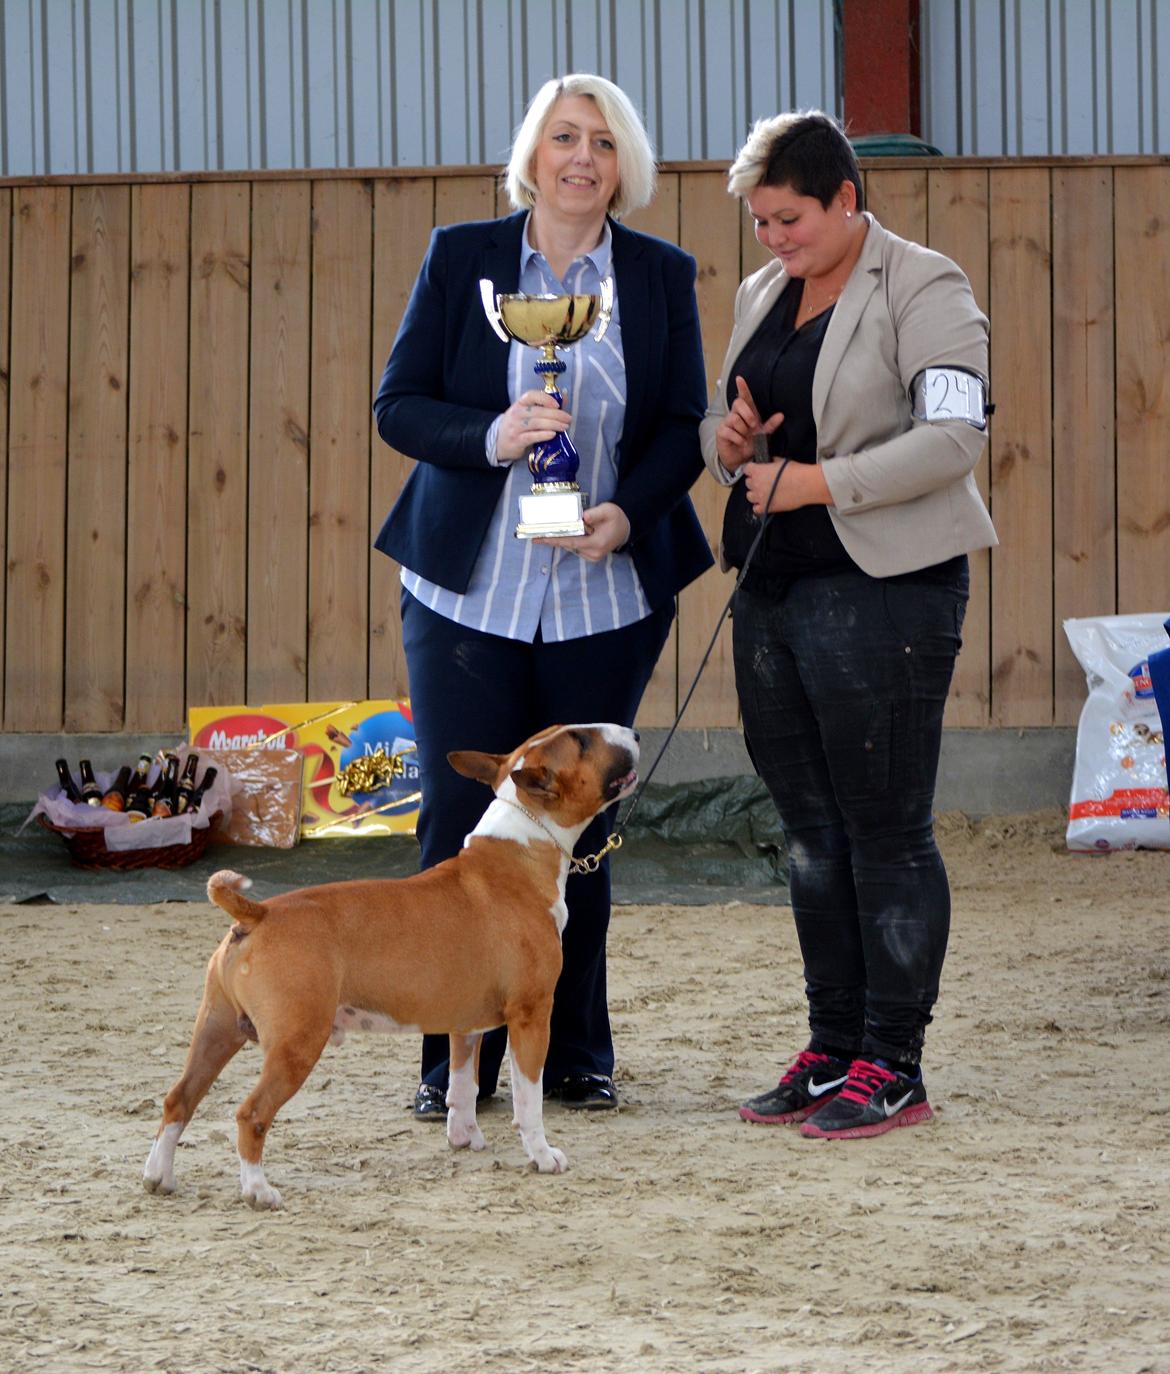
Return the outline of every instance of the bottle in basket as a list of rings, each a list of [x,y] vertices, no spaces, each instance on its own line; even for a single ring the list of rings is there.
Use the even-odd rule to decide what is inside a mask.
[[[198,762],[198,755],[192,752],[187,759],[177,786],[177,795],[174,814],[181,815],[190,807],[192,796],[195,790],[196,773]]]
[[[91,806],[98,807],[102,802],[102,791],[95,777],[90,759],[80,759],[79,764],[79,772],[81,780],[81,799]]]
[[[209,766],[205,771],[203,778],[198,787],[193,793],[187,809],[191,812],[197,811],[205,794],[211,786],[217,776],[218,771],[215,766]]]
[[[126,807],[126,814],[133,823],[150,817],[153,804],[153,794],[149,779],[151,760],[149,755],[143,753],[139,758],[138,763],[131,781],[129,792],[130,799]]]
[[[72,776],[66,759],[62,758],[56,761],[55,766],[62,790],[63,796],[72,803],[81,803],[83,799]]]
[[[103,807],[112,811],[119,812],[125,811],[127,806],[133,773],[130,765],[126,765],[121,768],[109,789],[103,794],[101,803]]]
[[[176,754],[167,754],[165,764],[154,787],[151,813],[152,817],[169,817],[175,814],[178,777],[180,762]]]

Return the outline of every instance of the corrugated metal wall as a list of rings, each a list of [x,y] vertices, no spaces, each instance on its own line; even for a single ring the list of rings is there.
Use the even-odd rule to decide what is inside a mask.
[[[922,0],[924,137],[948,155],[1000,156],[1086,154],[1146,154],[1170,151],[1170,103],[1159,90],[1170,85],[1170,0]]]
[[[839,110],[833,0],[0,0],[0,175],[317,167],[495,164],[503,160],[528,97],[550,76],[572,70],[596,71],[618,82],[644,112],[660,156],[668,160],[731,158],[754,117],[799,105]]]
[[[617,80],[643,110],[662,159],[730,159],[753,118],[784,108],[815,105],[841,112],[834,0],[0,0],[0,176],[315,167],[497,164],[529,96],[550,74],[592,69]],[[923,134],[945,153],[982,156],[1157,153],[1170,150],[1170,102],[1159,94],[1170,75],[1170,0],[922,0]]]

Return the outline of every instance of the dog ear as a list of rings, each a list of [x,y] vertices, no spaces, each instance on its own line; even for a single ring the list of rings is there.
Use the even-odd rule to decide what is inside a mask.
[[[499,771],[507,756],[468,750],[448,752],[447,759],[454,770],[463,776],[483,782],[490,787],[494,787]]]
[[[531,767],[525,766],[512,772],[511,777],[518,790],[546,801],[551,801],[560,795],[556,774],[550,769],[543,767]]]

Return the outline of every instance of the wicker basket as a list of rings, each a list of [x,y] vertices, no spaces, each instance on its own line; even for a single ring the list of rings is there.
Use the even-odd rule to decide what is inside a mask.
[[[104,827],[73,829],[55,826],[40,813],[36,818],[44,829],[61,836],[74,865],[84,869],[110,869],[123,871],[154,867],[168,869],[184,867],[204,855],[219,816],[212,816],[209,826],[192,830],[190,842],[160,847],[113,851],[106,848]]]

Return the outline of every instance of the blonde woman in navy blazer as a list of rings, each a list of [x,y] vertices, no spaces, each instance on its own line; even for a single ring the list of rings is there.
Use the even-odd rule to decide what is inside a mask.
[[[792,905],[804,966],[811,1038],[769,1090],[743,1104],[741,1117],[766,1124],[800,1123],[806,1135],[844,1139],[877,1134],[931,1117],[920,1061],[947,943],[950,903],[946,873],[934,839],[932,808],[944,710],[968,595],[967,553],[997,542],[972,473],[986,440],[978,405],[970,422],[927,411],[922,386],[955,386],[974,398],[987,383],[988,325],[961,270],[948,258],[890,234],[863,207],[860,174],[851,147],[836,122],[817,111],[760,121],[730,169],[730,190],[744,197],[759,239],[775,259],[740,285],[728,353],[701,429],[706,467],[730,492],[723,528],[723,563],[742,568],[765,512],[770,520],[735,599],[734,657],[746,744],[779,812],[788,843]]]
[[[640,118],[622,91],[598,76],[576,75],[547,83],[532,101],[511,153],[506,186],[517,213],[500,220],[435,229],[373,406],[380,435],[416,463],[375,544],[402,565],[402,618],[423,792],[418,834],[424,868],[455,854],[486,804],[482,787],[457,776],[446,763],[446,752],[463,747],[505,752],[539,728],[558,722],[608,720],[630,725],[672,623],[675,595],[714,561],[687,494],[702,468],[698,432],[706,391],[691,257],[670,244],[622,227],[620,216],[649,202],[654,192],[654,158]],[[617,1106],[605,973],[605,942],[610,906],[608,863],[596,873],[568,879],[563,971],[554,1000],[544,1091],[573,1107],[604,1109]],[[612,276],[616,297],[614,323],[601,343],[590,337],[567,350],[563,410],[543,392],[532,370],[537,351],[499,342],[484,316],[478,283],[488,277],[498,291],[596,291],[603,277]],[[524,459],[530,447],[568,429],[581,456],[580,484],[589,496],[584,537],[534,541],[514,540],[518,496],[531,485]],[[414,1112],[421,1119],[445,1120],[447,1039],[427,1036]],[[493,1093],[506,1039],[501,1029],[485,1035],[480,1060],[479,1096]],[[584,833],[578,852],[599,851],[613,820],[603,815]]]

